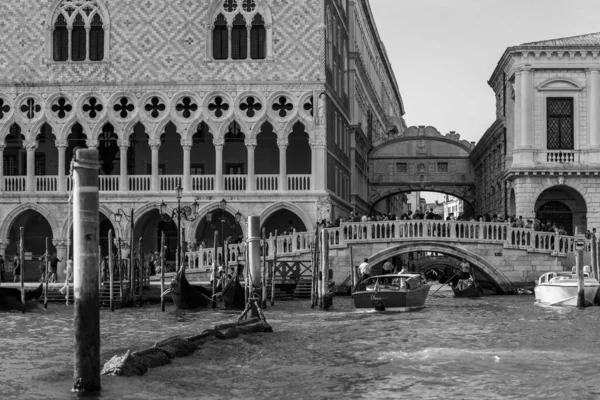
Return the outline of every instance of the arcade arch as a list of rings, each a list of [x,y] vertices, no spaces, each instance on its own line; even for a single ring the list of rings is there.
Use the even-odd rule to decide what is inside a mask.
[[[585,199],[577,190],[569,186],[563,185],[557,185],[546,189],[539,195],[535,203],[535,214],[537,219],[544,223],[550,222],[560,228],[564,228],[569,236],[574,234],[576,230],[580,233],[585,233],[587,229],[587,207]]]

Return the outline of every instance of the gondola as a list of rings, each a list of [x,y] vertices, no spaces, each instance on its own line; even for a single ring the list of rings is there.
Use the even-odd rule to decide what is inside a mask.
[[[454,293],[455,297],[482,297],[484,294],[483,288],[481,286],[476,280],[471,277],[468,279],[460,279],[453,285],[451,287]]]
[[[223,299],[224,309],[237,309],[241,310],[245,309],[246,304],[244,288],[243,288],[237,275],[232,278],[223,279],[220,281],[224,282],[221,290],[217,289],[219,296]]]
[[[188,281],[185,275],[185,266],[182,266],[178,274],[172,279],[170,287],[170,292],[174,303],[177,309],[190,309],[207,308],[211,306],[213,301],[212,296],[212,291],[209,289],[199,285],[191,285]]]
[[[27,304],[23,304],[21,301],[21,290],[16,288],[0,287],[0,310],[14,310],[24,312],[27,308]],[[33,300],[38,300],[41,296],[43,292],[43,283],[33,290],[25,291],[25,301],[26,303]]]

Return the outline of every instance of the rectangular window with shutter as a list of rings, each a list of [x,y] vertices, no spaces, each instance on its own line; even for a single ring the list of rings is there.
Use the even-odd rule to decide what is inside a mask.
[[[566,149],[570,150],[574,149],[574,115],[573,98],[547,98],[547,150],[561,150]]]

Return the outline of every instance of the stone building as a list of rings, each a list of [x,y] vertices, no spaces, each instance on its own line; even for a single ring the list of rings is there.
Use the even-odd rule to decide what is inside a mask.
[[[69,170],[75,147],[98,148],[100,157],[101,243],[106,249],[109,229],[126,241],[130,234],[143,238],[142,251],[156,251],[163,231],[168,239],[168,258],[174,260],[179,230],[171,217],[178,206],[177,189],[180,185],[181,209],[186,213],[180,232],[185,241],[212,244],[215,229],[221,239],[245,237],[245,217],[260,214],[265,231],[313,230],[317,220],[333,218],[335,213],[347,213],[366,198],[353,185],[353,175],[367,164],[354,158],[355,131],[360,129],[367,149],[373,137],[403,127],[400,96],[367,1],[325,0],[211,0],[191,2],[110,0],[17,0],[4,4],[0,32],[5,39],[0,47],[0,190],[0,252],[10,257],[16,252],[19,232],[23,226],[25,249],[35,257],[44,253],[46,238],[50,238],[50,251],[64,259],[72,229],[69,202]],[[133,221],[116,222],[116,214],[133,215]],[[164,200],[168,213],[158,212]]]
[[[527,43],[506,49],[488,83],[496,94],[496,121],[486,133],[473,152],[473,160],[481,181],[478,199],[479,212],[499,212],[504,207],[508,214],[549,221],[565,228],[568,233],[581,232],[600,224],[600,201],[596,195],[600,184],[599,170],[600,158],[600,82],[598,56],[600,52],[600,32],[579,36]],[[496,182],[502,169],[502,187]]]

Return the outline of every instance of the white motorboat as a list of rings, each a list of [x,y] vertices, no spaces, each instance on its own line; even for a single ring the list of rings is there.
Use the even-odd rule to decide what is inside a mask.
[[[534,290],[536,302],[547,305],[556,306],[577,306],[578,284],[578,280],[575,268],[570,272],[548,272],[541,276]],[[591,274],[589,266],[584,266],[584,292],[586,305],[594,305],[596,296],[600,288],[600,284],[596,278]]]

